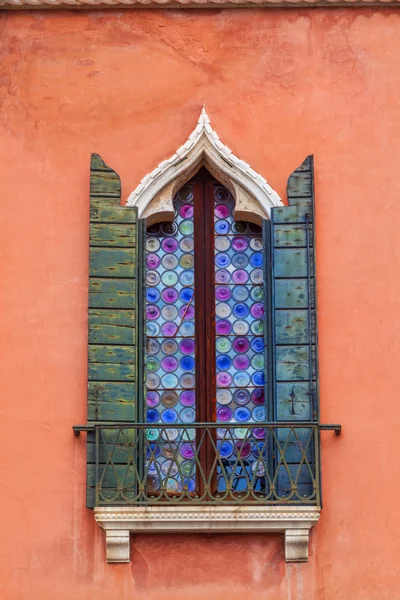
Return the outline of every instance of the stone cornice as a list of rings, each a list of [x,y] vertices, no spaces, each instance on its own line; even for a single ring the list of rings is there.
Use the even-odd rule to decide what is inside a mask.
[[[361,7],[365,8],[372,7],[378,8],[387,7],[400,7],[400,0],[0,0],[0,10],[59,9],[79,9],[136,8],[143,9],[148,8],[152,9],[159,8],[209,8],[282,8],[337,7]]]
[[[309,531],[318,521],[320,514],[320,506],[267,506],[263,505],[217,506],[182,506],[158,507],[160,506],[134,507],[95,507],[95,519],[99,526],[104,529],[106,536],[107,561],[117,563],[130,561],[130,533],[169,533],[206,532],[221,533],[225,532],[240,533],[284,533],[285,561],[290,562],[304,562],[308,560]]]

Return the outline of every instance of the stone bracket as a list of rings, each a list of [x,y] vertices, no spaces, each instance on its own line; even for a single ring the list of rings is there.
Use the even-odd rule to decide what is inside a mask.
[[[273,533],[284,533],[285,558],[286,562],[308,562],[308,546],[310,529],[317,523],[320,515],[320,507],[243,506],[218,506],[124,507],[95,507],[95,518],[100,527],[105,530],[107,563],[130,563],[130,533],[147,533],[174,532],[179,533],[198,532]]]

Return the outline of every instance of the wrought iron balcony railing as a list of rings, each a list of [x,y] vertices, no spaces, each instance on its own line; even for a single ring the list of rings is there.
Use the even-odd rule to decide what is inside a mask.
[[[230,504],[236,505],[245,503],[277,505],[320,505],[319,429],[339,427],[297,422],[293,423],[270,423],[238,425],[234,424],[197,423],[188,425],[110,424],[93,424],[84,429],[94,431],[92,453],[95,458],[96,506],[119,505],[170,505],[183,503],[198,504]]]

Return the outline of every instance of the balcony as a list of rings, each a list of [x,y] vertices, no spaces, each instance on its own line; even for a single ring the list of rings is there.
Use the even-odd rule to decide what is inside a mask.
[[[95,519],[106,532],[107,562],[129,562],[130,532],[278,532],[284,534],[286,562],[303,562],[308,560],[309,531],[319,518],[321,505],[319,446],[320,429],[332,429],[339,435],[341,426],[304,422],[240,424],[203,423],[165,425],[161,424],[97,423],[74,427],[76,435],[83,430],[90,432],[88,440],[89,476],[95,483]]]
[[[95,460],[96,506],[126,505],[137,506],[208,505],[212,506],[243,505],[295,505],[320,506],[320,492],[318,444],[318,425],[292,423],[239,425],[205,424],[176,425],[122,424],[114,425],[99,424],[94,426],[95,436]]]

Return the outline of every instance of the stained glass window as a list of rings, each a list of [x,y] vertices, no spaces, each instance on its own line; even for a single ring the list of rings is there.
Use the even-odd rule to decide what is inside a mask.
[[[250,223],[234,221],[234,199],[228,190],[203,172],[202,176],[185,185],[174,198],[175,217],[172,222],[156,224],[147,229],[146,246],[146,367],[147,437],[158,441],[148,467],[148,492],[156,493],[161,489],[177,493],[183,490],[196,491],[196,429],[186,428],[183,435],[176,424],[190,424],[207,420],[221,425],[215,432],[215,442],[226,472],[234,470],[236,491],[244,490],[249,477],[263,479],[258,458],[265,434],[263,427],[248,429],[245,424],[263,423],[266,419],[264,368],[265,360],[264,337],[264,300],[263,247],[260,227]],[[218,466],[215,473],[217,490],[224,492],[226,481]],[[159,443],[160,432],[156,424],[169,425],[162,431],[163,443]]]
[[[180,190],[174,201],[175,217],[173,222],[158,224],[148,228],[146,243],[146,371],[147,407],[146,420],[148,424],[164,423],[172,426],[164,433],[165,442],[156,446],[160,453],[149,467],[148,491],[158,492],[162,483],[171,492],[178,492],[182,487],[181,475],[184,471],[190,477],[184,482],[191,492],[195,487],[195,470],[190,461],[193,457],[192,437],[183,440],[179,430],[173,427],[177,423],[188,424],[196,422],[195,300],[194,253],[194,198],[193,185],[187,185]],[[160,431],[149,429],[147,435],[149,440],[158,438]],[[175,458],[178,451],[180,464],[178,477],[176,460],[171,464],[171,457]]]

